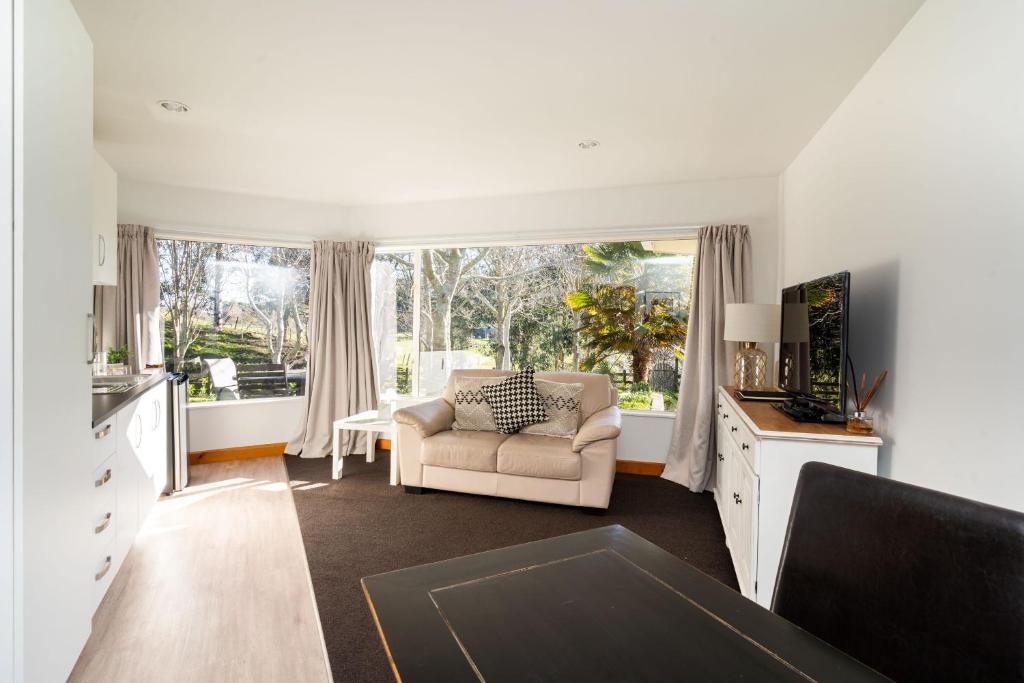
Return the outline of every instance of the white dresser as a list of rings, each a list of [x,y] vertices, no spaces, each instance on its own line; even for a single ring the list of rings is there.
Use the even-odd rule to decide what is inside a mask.
[[[742,594],[765,607],[770,607],[775,580],[787,528],[794,491],[801,466],[810,461],[823,462],[867,473],[877,474],[878,448],[883,442],[875,436],[859,436],[846,433],[845,426],[796,422],[766,403],[741,401],[735,398],[731,387],[719,387],[717,427],[717,458],[714,491],[727,541]]]

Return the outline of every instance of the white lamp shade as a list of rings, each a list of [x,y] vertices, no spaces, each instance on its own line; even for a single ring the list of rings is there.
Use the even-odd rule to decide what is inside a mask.
[[[724,341],[747,342],[778,342],[780,335],[780,317],[781,307],[777,304],[726,304],[724,334]]]

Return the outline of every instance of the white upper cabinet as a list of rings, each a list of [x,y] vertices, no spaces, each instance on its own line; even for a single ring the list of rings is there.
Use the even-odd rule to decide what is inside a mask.
[[[117,174],[98,152],[94,151],[93,172],[94,196],[92,233],[93,243],[92,284],[113,286],[117,284]]]

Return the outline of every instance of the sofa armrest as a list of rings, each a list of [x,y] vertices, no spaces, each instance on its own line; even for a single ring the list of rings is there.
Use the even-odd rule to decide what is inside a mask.
[[[441,397],[430,401],[403,408],[395,412],[393,417],[396,422],[414,427],[421,437],[427,437],[442,431],[450,430],[454,421],[454,408]]]
[[[621,412],[617,406],[611,406],[595,413],[583,423],[573,440],[572,447],[573,452],[579,453],[588,445],[600,441],[617,438],[621,431]]]

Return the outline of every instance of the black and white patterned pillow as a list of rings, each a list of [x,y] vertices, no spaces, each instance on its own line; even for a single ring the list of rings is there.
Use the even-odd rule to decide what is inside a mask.
[[[523,427],[547,420],[548,418],[543,399],[535,385],[533,368],[526,368],[496,384],[487,386],[481,388],[491,407],[497,432],[509,434],[515,433]]]

